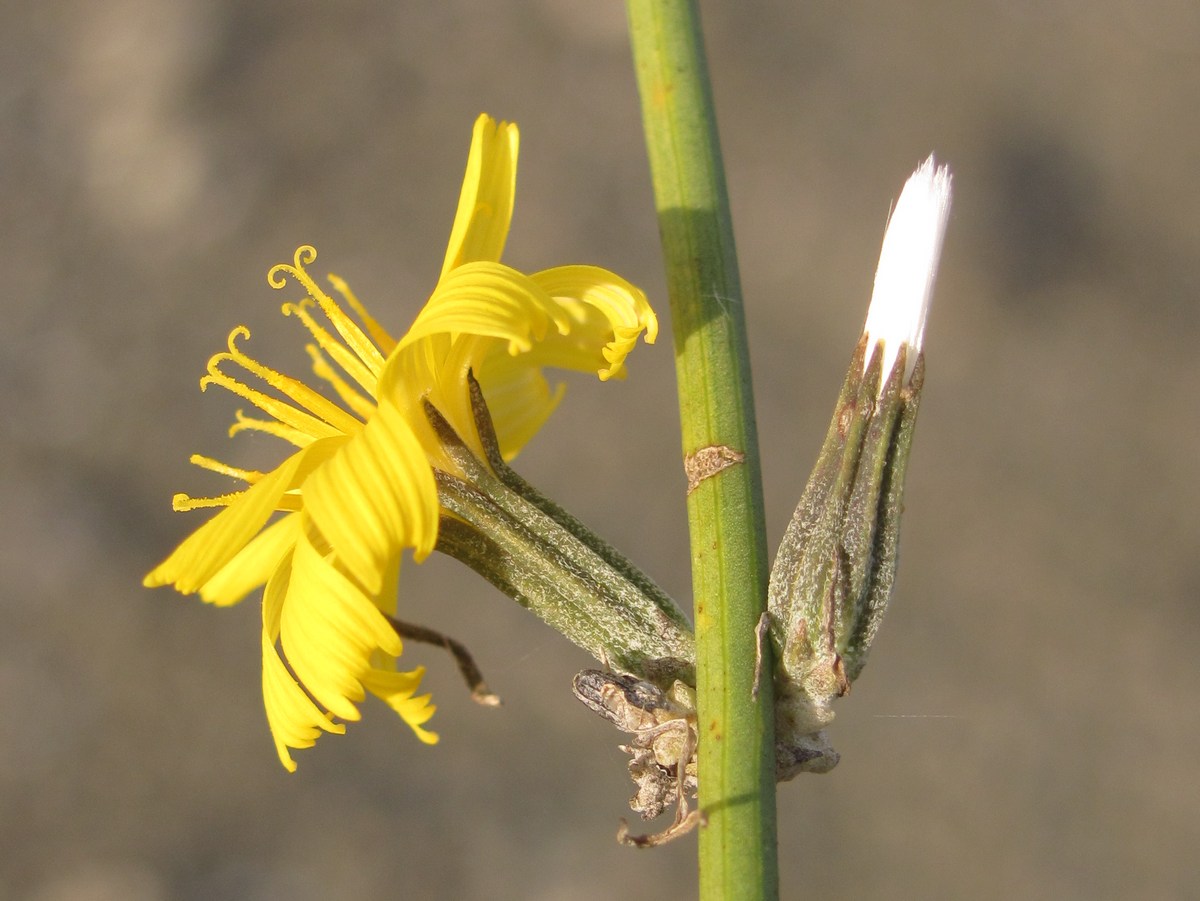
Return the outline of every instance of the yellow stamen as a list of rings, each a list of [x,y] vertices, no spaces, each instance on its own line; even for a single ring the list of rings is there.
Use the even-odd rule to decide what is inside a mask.
[[[212,497],[205,497],[197,498],[181,493],[174,495],[172,501],[173,510],[177,512],[184,512],[197,509],[219,507],[227,507],[242,497],[246,492],[240,491]],[[287,492],[280,497],[276,504],[275,509],[280,511],[293,512],[303,509],[302,497],[297,493]]]
[[[362,395],[340,376],[316,346],[309,344],[305,348],[313,362],[313,373],[332,386],[342,401],[362,420],[367,421],[375,410],[375,403],[369,398]]]
[[[201,468],[220,474],[244,481],[250,484],[256,482],[264,476],[263,472],[240,469],[202,455],[195,454],[190,457],[189,462]]]
[[[316,339],[319,347],[369,394],[374,395],[377,385],[379,368],[371,369],[372,361],[364,361],[351,352],[346,346],[334,338],[329,331],[315,321],[308,309],[315,304],[309,297],[299,303],[287,303],[282,306],[283,315],[296,315]]]
[[[262,420],[246,416],[241,409],[235,412],[236,421],[230,428],[227,434],[231,437],[242,431],[257,431],[267,433],[286,441],[299,448],[307,447],[315,440],[312,436],[300,430],[274,420]]]
[[[235,344],[238,337],[249,337],[249,330],[239,326],[230,335],[228,343],[229,351],[215,355],[210,359],[208,366],[209,375],[200,381],[202,390],[210,383],[215,383],[248,400],[270,415],[284,423],[306,432],[315,438],[354,434],[362,427],[359,422],[335,404],[320,395],[304,384],[267,367],[242,353]],[[221,371],[219,365],[226,360],[235,363],[267,383],[297,405],[292,406],[255,390]]]
[[[385,356],[390,355],[397,342],[370,314],[356,296],[345,281],[341,277],[331,273],[327,277],[329,281],[364,324],[371,337]]]
[[[287,281],[276,273],[291,274],[320,306],[347,345],[377,373],[382,367],[385,361],[377,348],[358,327],[316,283],[305,271],[304,266],[316,260],[316,250],[310,245],[304,245],[298,248],[294,256],[294,265],[278,264],[269,270],[267,279],[272,288],[282,289]]]
[[[186,494],[180,493],[174,495],[172,501],[173,510],[177,512],[183,512],[196,509],[216,507],[226,507],[241,497],[245,493],[240,491],[214,497],[204,498],[194,498]]]

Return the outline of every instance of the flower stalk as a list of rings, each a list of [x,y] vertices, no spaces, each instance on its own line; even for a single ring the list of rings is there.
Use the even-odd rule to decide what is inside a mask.
[[[670,598],[636,568],[558,507],[531,489],[503,462],[479,384],[470,378],[471,404],[487,462],[479,460],[438,410],[426,402],[425,413],[447,454],[464,476],[435,471],[442,514],[437,549],[467,565],[598,660],[666,689],[677,679],[694,684],[694,641],[686,618]]]
[[[781,759],[780,779],[788,779],[800,772],[825,772],[838,763],[838,756],[827,744],[821,731],[833,718],[832,702],[847,693],[865,664],[867,653],[885,613],[895,577],[904,481],[924,374],[923,358],[917,353],[911,380],[902,385],[909,348],[902,345],[889,377],[881,384],[881,352],[877,349],[864,373],[863,363],[867,342],[865,334],[854,353],[818,460],[777,553],[770,580],[771,635],[777,651],[776,727],[779,746],[798,749],[790,767]],[[822,755],[809,756],[806,751],[824,747]]]
[[[756,627],[765,606],[767,571],[762,495],[748,352],[732,226],[696,3],[692,0],[627,0],[631,38],[667,276],[674,336],[684,457],[689,479],[688,508],[696,628],[700,806],[706,822],[699,834],[700,897],[704,899],[765,899],[778,895],[775,823],[775,768],[772,685],[765,678],[754,693],[757,650],[770,657],[769,643],[756,643]]]
[[[838,763],[838,756],[829,745],[822,730],[833,718],[832,702],[847,693],[862,669],[889,602],[896,574],[904,482],[924,377],[923,335],[950,206],[951,178],[946,166],[936,167],[932,155],[906,183],[887,226],[863,335],[854,352],[817,462],[775,557],[769,587],[771,638],[776,650],[776,730],[782,780],[801,772],[825,772]]]

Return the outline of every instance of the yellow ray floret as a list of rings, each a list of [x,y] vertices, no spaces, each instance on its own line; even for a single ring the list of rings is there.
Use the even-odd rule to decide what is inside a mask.
[[[293,263],[272,267],[267,280],[277,289],[294,280],[308,295],[282,310],[300,322],[309,336],[308,351],[324,394],[253,359],[240,346],[250,333],[240,326],[231,333],[227,350],[212,357],[201,386],[217,385],[255,405],[260,415],[238,413],[230,435],[249,430],[276,436],[297,448],[270,472],[249,471],[196,454],[196,465],[245,483],[239,490],[212,497],[177,496],[176,508],[223,507],[145,578],[146,586],[169,585],[224,607],[263,587],[262,679],[267,718],[283,766],[295,769],[290,750],[310,747],[322,732],[342,732],[369,692],[394,709],[424,744],[438,739],[424,727],[436,708],[418,691],[424,670],[398,671],[401,642],[391,622],[400,555],[408,548],[419,562],[436,544],[440,510],[434,473],[439,468],[459,475],[424,415],[422,401],[430,401],[471,445],[481,452],[469,400],[467,374],[474,371],[492,408],[502,452],[510,458],[531,438],[562,397],[563,385],[550,386],[545,367],[592,371],[602,379],[624,375],[624,361],[640,335],[653,342],[658,324],[641,291],[620,277],[596,266],[566,266],[526,275],[500,263],[513,208],[518,139],[516,126],[481,116],[476,122],[467,170],[440,279],[407,333],[397,341],[373,318],[341,278],[329,277],[339,300],[319,287],[306,268],[317,256],[309,245],[297,249]]]

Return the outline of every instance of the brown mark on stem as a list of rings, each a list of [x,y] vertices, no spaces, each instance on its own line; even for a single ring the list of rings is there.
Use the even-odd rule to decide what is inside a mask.
[[[687,479],[687,491],[689,495],[698,487],[701,482],[736,464],[744,462],[745,454],[726,445],[711,445],[684,456],[684,468]]]

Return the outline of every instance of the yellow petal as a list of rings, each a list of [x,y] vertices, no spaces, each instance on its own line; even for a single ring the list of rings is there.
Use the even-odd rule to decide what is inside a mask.
[[[386,571],[381,592],[371,598],[376,607],[386,615],[394,617],[397,613],[398,601],[398,587],[401,562],[401,556],[397,555]],[[381,670],[387,672],[397,672],[397,661],[395,656],[378,648],[371,656],[370,663],[373,670]]]
[[[338,437],[317,441],[289,457],[277,468],[243,492],[225,509],[192,533],[168,558],[145,577],[143,584],[148,587],[172,584],[180,593],[189,594],[197,591],[238,554],[264,526],[275,511],[285,493],[299,485],[310,471],[332,455],[346,439]]]
[[[540,429],[565,395],[566,385],[560,382],[552,388],[538,365],[531,365],[531,360],[525,356],[515,357],[503,352],[495,352],[487,355],[475,374],[483,390],[503,458],[510,461]]]
[[[358,720],[360,713],[354,704],[365,697],[361,680],[371,669],[371,656],[377,650],[396,657],[401,651],[401,642],[395,631],[368,596],[349,578],[338,570],[335,556],[321,556],[305,535],[301,533],[293,553],[291,577],[280,615],[280,642],[286,660],[307,692],[332,714],[345,720]]]
[[[550,315],[559,313],[549,295],[530,277],[501,263],[475,262],[458,267],[443,278],[399,345],[401,349],[439,333],[457,336],[462,334],[489,337],[506,341],[511,352],[525,352],[543,338],[549,327],[567,328],[566,322],[555,322]]]
[[[263,597],[262,674],[264,703],[268,722],[281,763],[290,772],[297,770],[288,748],[310,748],[322,731],[344,733],[344,725],[334,723],[327,714],[319,709],[292,676],[281,659],[275,646],[280,634],[281,611],[290,581],[291,558],[289,554],[280,564],[267,584]]]
[[[436,712],[436,706],[429,703],[430,695],[426,694],[414,697],[424,673],[424,666],[408,672],[391,672],[375,669],[363,676],[363,683],[367,689],[380,698],[401,716],[423,743],[434,744],[440,739],[437,734],[421,727]]]
[[[602,380],[623,375],[623,363],[644,331],[647,344],[655,341],[658,329],[657,319],[643,292],[620,276],[602,268],[576,265],[552,268],[532,275],[531,279],[548,294],[570,322],[569,333],[548,337],[537,349],[540,360],[549,365],[585,371],[594,370]]]
[[[385,570],[381,592],[372,598],[379,610],[385,614],[394,616],[397,612],[398,604],[398,590],[401,560],[401,555],[397,554]]]
[[[514,123],[497,122],[483,113],[475,122],[471,147],[457,210],[442,270],[443,277],[457,266],[474,261],[498,261],[502,255],[511,219],[515,189],[516,167],[519,140],[517,127]]]
[[[297,537],[301,517],[293,512],[271,524],[253,539],[231,560],[200,588],[200,595],[203,600],[218,606],[227,606],[237,603],[253,590],[264,585],[281,561],[291,550]]]
[[[529,352],[515,357],[497,345],[490,346],[482,359],[472,362],[488,402],[503,457],[510,460],[539,429],[563,397],[565,386],[560,383],[552,387],[543,373],[544,367],[596,372],[601,379],[623,376],[623,361],[644,330],[648,343],[657,337],[657,320],[642,291],[613,273],[593,266],[565,266],[537,273],[530,277],[550,298],[557,311],[551,315],[559,327],[532,346]]]
[[[396,409],[412,429],[430,466],[446,472],[457,472],[457,468],[447,457],[424,412],[423,401],[427,400],[441,412],[481,457],[483,450],[476,439],[465,378],[473,359],[481,358],[492,340],[463,336],[454,341],[447,334],[435,334],[400,349],[390,357],[380,381],[380,399]]]
[[[404,547],[412,547],[418,560],[431,553],[437,537],[438,505],[436,484],[425,451],[404,416],[390,403],[383,401],[361,432],[342,446],[338,453],[310,477],[304,487],[305,508],[319,532],[337,552],[339,559],[370,596],[380,595],[388,568]]]
[[[550,334],[570,329],[569,317],[533,279],[503,264],[476,262],[459,267],[444,278],[387,363],[379,383],[380,397],[394,401],[412,425],[432,464],[453,471],[427,425],[419,402],[426,397],[479,455],[483,454],[477,439],[465,381],[468,368],[481,373],[488,354],[527,354]],[[522,444],[550,411],[542,405],[532,412],[533,430],[524,430]],[[546,396],[550,390],[543,385],[541,393]]]

